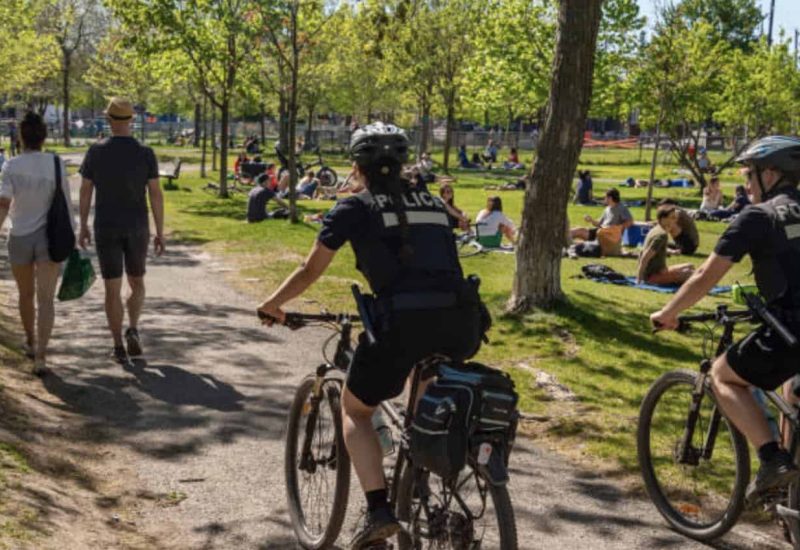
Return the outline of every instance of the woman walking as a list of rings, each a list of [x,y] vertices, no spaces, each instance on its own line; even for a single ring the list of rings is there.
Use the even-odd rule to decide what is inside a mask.
[[[0,229],[8,215],[10,222],[8,244],[9,260],[19,293],[19,311],[26,338],[25,347],[26,355],[34,360],[33,373],[39,375],[46,373],[46,352],[54,322],[54,300],[60,264],[51,261],[48,251],[48,243],[46,230],[47,216],[56,188],[56,168],[53,155],[41,151],[48,132],[42,117],[35,113],[27,113],[19,126],[23,147],[22,154],[6,162],[0,175]],[[59,160],[60,178],[69,209],[71,222],[74,230],[74,220],[67,174],[63,161]]]

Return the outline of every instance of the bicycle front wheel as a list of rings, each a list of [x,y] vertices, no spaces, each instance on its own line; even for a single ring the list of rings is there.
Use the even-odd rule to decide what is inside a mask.
[[[448,483],[429,472],[410,466],[405,469],[398,487],[396,510],[398,519],[408,525],[408,531],[397,536],[400,550],[489,548],[503,550],[517,550],[517,536],[514,514],[507,485],[493,485],[468,465],[460,474],[457,481]]]
[[[316,177],[319,181],[321,186],[326,187],[331,186],[335,186],[338,181],[338,176],[335,170],[327,166],[323,166],[317,173]]]
[[[292,526],[301,545],[307,549],[319,549],[332,547],[339,535],[346,511],[350,481],[350,461],[344,444],[341,418],[340,385],[338,381],[326,380],[323,384],[320,396],[316,397],[313,392],[316,379],[313,375],[304,379],[297,390],[289,414],[285,452],[285,471],[288,505]]]
[[[658,510],[674,529],[689,537],[705,541],[719,537],[734,526],[743,508],[745,491],[750,475],[749,452],[745,438],[720,413],[710,388],[705,388],[701,399],[696,423],[691,434],[687,434],[689,416],[698,374],[690,371],[680,370],[664,374],[650,388],[641,405],[637,435],[637,447],[640,466],[647,492]]]
[[[783,519],[785,527],[785,533],[788,540],[792,545],[795,550],[800,550],[800,521],[789,518]],[[789,485],[788,492],[787,507],[793,510],[800,510],[800,483],[797,482]],[[794,435],[794,427],[789,423],[788,427],[790,435],[789,441]],[[795,451],[795,465],[800,459],[800,448]]]

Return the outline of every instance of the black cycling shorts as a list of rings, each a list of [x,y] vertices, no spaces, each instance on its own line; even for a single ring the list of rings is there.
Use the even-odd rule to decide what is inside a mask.
[[[370,346],[363,332],[359,337],[359,342],[347,375],[347,388],[360,400],[368,406],[375,406],[402,393],[405,381],[417,362],[435,353],[443,354],[457,361],[467,359],[477,350],[480,339],[480,317],[476,306],[467,306],[445,309],[399,311],[393,312],[387,329],[379,333],[376,344]]]
[[[752,332],[729,348],[726,354],[727,361],[735,373],[752,385],[768,391],[776,388],[795,375],[800,373],[800,350],[790,349],[778,335],[764,326]]]
[[[95,237],[98,260],[103,279],[111,279],[122,278],[123,271],[130,277],[141,277],[145,275],[147,253],[150,237],[148,228],[146,228],[137,230],[105,230],[97,231]]]

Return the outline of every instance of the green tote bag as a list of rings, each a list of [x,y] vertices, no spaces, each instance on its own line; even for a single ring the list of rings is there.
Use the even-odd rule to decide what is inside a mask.
[[[77,299],[81,297],[89,290],[96,279],[96,275],[90,259],[82,257],[79,251],[75,249],[70,254],[67,260],[64,270],[61,285],[58,294],[58,300],[65,301]]]

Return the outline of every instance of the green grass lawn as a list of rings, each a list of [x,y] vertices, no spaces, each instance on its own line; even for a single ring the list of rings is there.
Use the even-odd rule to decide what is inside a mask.
[[[495,315],[490,345],[484,346],[477,359],[508,368],[515,378],[523,398],[522,405],[526,411],[553,415],[543,435],[607,462],[607,466],[629,472],[637,470],[634,435],[639,404],[650,384],[663,372],[680,367],[695,368],[700,356],[700,335],[650,334],[648,314],[662,307],[670,295],[599,284],[578,277],[581,266],[598,260],[564,260],[562,282],[568,301],[551,313],[534,313],[521,318],[503,316],[516,264],[513,254],[491,253],[464,259],[465,273],[477,273],[482,279],[482,294]],[[285,276],[294,270],[311,247],[319,225],[307,224],[292,225],[283,220],[268,220],[259,224],[245,223],[246,195],[237,193],[224,201],[202,190],[204,182],[195,177],[181,177],[178,190],[167,192],[167,223],[175,239],[198,242],[226,255],[241,267],[237,282],[256,299],[265,298]],[[346,247],[340,252],[322,280],[304,296],[317,303],[299,302],[288,306],[313,310],[323,306],[331,310],[352,309],[349,286],[354,281],[365,283],[355,269],[353,253]],[[483,190],[483,185],[512,179],[517,175],[503,172],[473,173],[456,172],[456,204],[474,217],[492,191]],[[578,395],[580,404],[568,409],[548,401],[536,386],[531,369],[517,367],[521,363],[551,373]],[[701,243],[699,253],[693,258],[674,258],[670,262],[703,261],[726,226],[720,223],[700,222]],[[656,189],[656,198],[671,196],[690,207],[700,204],[696,189]],[[524,195],[521,191],[502,192],[505,213],[518,223]],[[638,169],[638,164],[596,164],[595,152],[582,159],[582,166],[602,166],[614,174]],[[733,269],[722,283],[751,282],[747,260]],[[601,261],[620,271],[632,275],[636,266],[636,259],[614,258]],[[586,213],[599,217],[602,208],[569,206],[569,216],[575,226]],[[333,205],[329,202],[301,201],[303,213],[325,211]],[[644,199],[645,189],[622,189],[623,200]],[[706,298],[699,307],[709,308],[729,297]],[[644,208],[631,208],[634,218],[644,220]],[[597,196],[612,184],[595,183]],[[341,174],[346,173],[345,163],[334,165]]]

